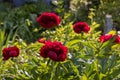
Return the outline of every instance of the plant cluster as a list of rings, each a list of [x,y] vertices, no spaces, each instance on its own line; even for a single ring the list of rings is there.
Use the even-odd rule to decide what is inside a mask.
[[[37,7],[40,3],[33,5],[25,5],[24,7],[13,9],[4,20],[6,21],[0,22],[0,49],[1,53],[0,58],[0,79],[5,80],[111,80],[111,79],[115,80],[119,80],[120,78],[120,71],[119,73],[120,67],[120,57],[119,59],[120,53],[120,37],[119,35],[115,33],[115,34],[110,33],[103,35],[101,35],[101,31],[96,31],[96,30],[100,25],[95,21],[94,16],[94,11],[92,8],[91,10],[88,14],[89,21],[85,21],[82,17],[80,21],[77,17],[71,18],[75,15],[69,14],[73,11],[65,11],[66,7],[64,10],[63,8],[63,4],[62,0],[60,0],[57,5],[61,5],[56,7],[54,11],[49,8]],[[81,4],[85,2],[84,1],[79,3]],[[44,9],[39,9],[39,8],[43,8]],[[33,8],[34,5],[34,10]]]

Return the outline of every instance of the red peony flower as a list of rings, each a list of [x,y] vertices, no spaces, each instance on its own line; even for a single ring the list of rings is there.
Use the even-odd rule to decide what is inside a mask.
[[[82,32],[88,33],[90,29],[89,25],[85,22],[78,22],[74,24],[73,27],[74,32],[78,33],[78,34]]]
[[[37,17],[36,21],[44,28],[51,28],[55,26],[58,26],[59,25],[61,20],[59,16],[54,13],[49,12],[45,12],[43,13],[38,17]]]
[[[99,39],[101,43],[102,43],[106,41],[107,41],[113,37],[113,35],[111,34],[104,34],[106,35],[101,35]]]
[[[40,38],[39,37],[38,42],[43,43],[45,43],[45,39],[44,38]]]
[[[115,41],[115,43],[120,43],[120,36],[117,35]]]
[[[66,47],[60,42],[54,41],[56,42],[46,41],[44,46],[40,49],[40,55],[45,58],[49,58],[48,57],[54,61],[64,61],[66,58],[68,50],[67,47]]]
[[[7,60],[11,57],[17,57],[19,54],[19,49],[15,46],[13,47],[4,48],[2,51],[3,52],[2,55],[4,57],[3,60]]]

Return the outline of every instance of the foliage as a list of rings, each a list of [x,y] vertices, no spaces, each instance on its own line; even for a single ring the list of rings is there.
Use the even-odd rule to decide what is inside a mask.
[[[114,24],[113,26],[116,27],[116,28],[118,32],[120,28],[119,27],[119,22],[120,24],[119,20],[119,16],[118,18],[120,12],[119,9],[120,11],[119,7],[120,9],[119,4],[120,6],[119,0],[113,0],[115,1],[109,0],[80,0],[82,1],[76,0],[71,0],[71,2],[70,9],[72,10],[71,14],[72,13],[74,14],[71,16],[75,16],[71,18],[76,22],[77,21],[88,21],[88,22],[90,21],[88,17],[90,12],[91,12],[91,9],[94,9],[93,13],[95,14],[94,16],[94,20],[98,23],[102,25],[96,29],[99,30],[103,30],[103,27],[104,29],[106,23],[105,19],[105,15],[110,14],[108,15],[112,15],[112,17]]]
[[[85,19],[85,20],[89,19],[88,22],[91,28],[89,33],[85,33],[77,34],[73,31],[73,23],[75,22],[76,18],[75,16],[74,18],[74,12],[71,14],[72,11],[70,11],[63,13],[65,9],[61,9],[63,4],[63,3],[60,4],[61,0],[60,0],[59,4],[57,5],[62,5],[57,7],[55,11],[62,17],[62,21],[60,25],[55,27],[56,28],[48,29],[43,29],[36,23],[35,19],[39,13],[46,11],[51,11],[49,10],[51,9],[47,10],[46,8],[37,6],[40,5],[38,4],[26,5],[22,7],[13,9],[7,14],[3,14],[6,15],[3,19],[1,17],[0,28],[0,54],[0,79],[3,80],[113,80],[119,80],[120,78],[120,57],[119,59],[120,53],[120,44],[116,44],[112,42],[116,39],[114,37],[108,41],[101,43],[99,41],[99,37],[101,33],[101,31],[96,31],[96,28],[100,27],[103,24],[99,24],[96,21],[97,18],[95,18],[97,14],[95,9],[90,9],[90,11]],[[39,51],[44,44],[37,41],[36,40],[41,37],[46,38],[46,40],[56,41],[60,41],[61,42],[66,46],[67,46],[69,50],[66,61],[62,62],[55,62],[47,58],[43,58],[39,55]],[[15,45],[19,47],[20,51],[20,55],[16,58],[12,58],[6,61],[2,61],[2,50],[3,48],[9,46],[13,46],[11,45]],[[81,20],[77,19],[79,21],[84,20],[82,15],[79,15],[81,19]],[[82,2],[79,3],[82,4]],[[109,0],[104,0],[107,1]]]
[[[119,22],[120,24],[119,20],[120,18],[118,17],[120,12],[120,7],[117,5],[120,5],[119,0],[114,0],[112,3],[112,0],[101,0],[101,5],[100,3],[99,9],[96,10],[96,17],[95,17],[97,22],[101,24],[105,24],[105,15],[107,14],[112,15],[113,20],[114,24],[114,25],[119,32],[120,27],[118,26],[120,25]],[[104,25],[101,25],[102,28]],[[113,12],[114,12],[114,13],[113,14]]]
[[[36,22],[36,18],[39,14],[40,16],[40,13],[46,11],[50,11],[51,8],[49,6],[45,5],[44,1],[41,1],[39,2],[35,4],[31,4],[22,6],[23,7],[15,8],[13,9],[8,6],[9,7],[4,8],[1,10],[2,12],[0,15],[1,16],[3,17],[0,18],[0,22],[4,23],[5,24],[7,28],[6,29],[8,35],[10,33],[8,32],[12,29],[17,32],[18,36],[19,37],[26,41],[28,43],[29,43],[39,38],[37,37],[41,35],[35,36],[37,34],[41,34],[41,31],[45,29],[41,29]],[[5,4],[1,4],[3,5],[1,8],[5,6]],[[28,35],[23,35],[23,34],[27,34]]]

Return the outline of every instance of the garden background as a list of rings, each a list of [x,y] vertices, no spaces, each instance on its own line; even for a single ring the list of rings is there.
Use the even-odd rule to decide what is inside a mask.
[[[20,6],[16,6],[12,3],[8,2],[3,2],[1,0],[0,5],[0,79],[3,80],[120,80],[120,39],[119,32],[120,26],[119,28],[120,22],[120,6],[119,0],[62,0],[52,1],[48,3],[43,0],[26,0],[26,2]],[[67,48],[66,55],[63,61],[54,59],[51,55],[56,54],[58,55],[56,50],[56,53],[46,51],[52,54],[46,58],[41,55],[41,49],[46,46],[48,41],[51,41],[50,46],[57,45],[61,50],[65,50],[62,48]],[[60,17],[60,23],[51,28],[46,28],[40,25],[37,19],[45,12],[53,13]],[[79,22],[85,22],[91,28],[87,32],[83,31],[76,33],[75,29],[73,28],[74,24]],[[106,15],[112,15],[111,21],[113,22],[111,31],[105,33],[104,29],[106,26]],[[19,51],[19,55],[10,55],[10,52],[13,46],[16,46]],[[55,42],[60,42],[60,44],[54,43]],[[11,52],[12,54],[17,52]]]

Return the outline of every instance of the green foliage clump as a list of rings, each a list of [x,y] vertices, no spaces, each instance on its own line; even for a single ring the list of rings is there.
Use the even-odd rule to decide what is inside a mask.
[[[103,7],[106,8],[103,4],[107,4],[108,0],[103,0],[106,2],[101,1],[101,3],[98,10],[93,7],[88,10],[87,17],[85,13],[84,15],[84,4],[88,1],[84,0],[82,1],[76,0],[72,0],[80,3],[71,3],[72,8],[76,5],[80,5],[79,7],[75,7],[75,11],[70,10],[70,8],[67,12],[66,10],[63,6],[63,1],[61,0],[59,1],[58,2],[58,6],[54,7],[52,5],[49,9],[48,6],[44,7],[42,7],[46,5],[45,4],[39,3],[27,5],[18,8],[10,9],[12,11],[6,12],[8,13],[3,15],[5,15],[3,19],[1,17],[0,28],[0,60],[0,79],[3,80],[110,80],[114,79],[119,80],[120,78],[120,57],[119,59],[120,53],[120,44],[115,44],[114,41],[114,37],[107,41],[103,43],[99,43],[99,37],[102,31],[95,30],[102,26],[103,25],[98,23],[98,18],[103,18],[103,17],[100,12],[102,12]],[[58,41],[59,41],[68,48],[68,50],[67,59],[63,62],[56,62],[51,60],[47,58],[43,58],[39,55],[41,47],[45,45],[36,41],[39,37],[42,37],[47,39],[45,40]],[[42,12],[47,11],[51,11],[52,6],[55,10],[54,11],[60,15],[62,20],[60,25],[55,27],[56,28],[48,29],[44,29],[37,24],[35,20],[37,16],[38,15]],[[19,47],[20,51],[20,53],[19,57],[15,58],[10,58],[9,60],[5,61],[2,60],[2,49],[9,46],[12,46],[15,45]],[[88,33],[82,33],[78,34],[73,31],[73,23],[80,21],[87,21],[90,27],[90,32]],[[102,20],[99,21],[102,23]],[[99,11],[99,15],[98,13],[97,11]],[[108,12],[110,12],[109,9]],[[102,16],[97,16],[100,15]]]

